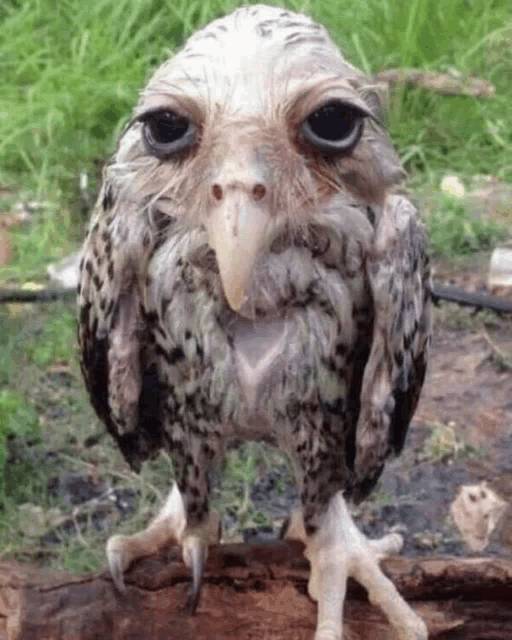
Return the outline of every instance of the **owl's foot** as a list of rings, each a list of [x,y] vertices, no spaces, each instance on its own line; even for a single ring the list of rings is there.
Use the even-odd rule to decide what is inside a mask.
[[[186,527],[186,514],[182,497],[175,483],[171,491],[159,513],[146,529],[131,535],[115,535],[109,538],[106,549],[106,553],[110,571],[115,584],[119,591],[124,593],[126,589],[123,578],[123,574],[135,560],[155,554],[175,544],[180,544],[183,539]]]
[[[311,570],[308,591],[311,597],[318,602],[318,612],[317,627],[314,640],[342,640],[342,612],[348,577],[352,577],[367,589],[370,603],[380,606],[395,629],[400,640],[428,640],[428,631],[424,622],[403,599],[392,582],[384,574],[377,563],[386,556],[400,551],[403,545],[402,537],[397,534],[391,534],[378,540],[369,540],[357,529],[340,491],[332,499],[323,522],[315,534],[308,536],[305,531],[301,512],[293,515],[285,535],[289,538],[298,538],[306,543],[305,556],[310,560]]]
[[[175,483],[158,516],[143,531],[130,535],[115,535],[108,539],[106,551],[109,568],[115,585],[120,592],[126,592],[123,574],[135,560],[155,554],[175,544],[181,544],[185,564],[192,571],[192,583],[187,602],[186,609],[193,613],[198,605],[202,575],[207,556],[208,546],[219,541],[220,537],[219,519],[214,515],[210,515],[202,525],[193,529],[187,529],[185,508],[182,497]]]

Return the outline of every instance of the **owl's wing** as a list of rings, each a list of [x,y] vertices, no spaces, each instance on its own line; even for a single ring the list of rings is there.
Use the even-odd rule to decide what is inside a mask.
[[[150,246],[148,229],[144,229],[145,221],[136,204],[129,201],[117,203],[111,186],[106,182],[103,187],[83,250],[78,298],[79,311],[78,334],[82,370],[93,407],[117,442],[125,458],[135,470],[139,469],[142,461],[156,452],[162,444],[162,431],[160,423],[160,389],[149,337],[148,319],[144,310],[145,274]]]
[[[355,484],[353,497],[356,501],[365,497],[373,487],[381,474],[387,455],[401,452],[409,424],[415,410],[425,375],[431,332],[431,278],[425,237],[421,222],[417,218],[415,208],[407,198],[393,194],[387,200],[377,224],[373,249],[367,260],[367,275],[374,303],[374,324],[370,354],[364,370],[360,400],[360,410],[356,430]]]

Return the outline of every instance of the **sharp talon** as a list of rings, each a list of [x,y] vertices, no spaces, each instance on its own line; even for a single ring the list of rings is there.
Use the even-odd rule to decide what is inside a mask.
[[[192,586],[189,590],[187,599],[185,607],[185,611],[191,615],[195,615],[197,607],[199,602],[201,588],[200,584],[196,592]]]
[[[106,552],[110,573],[116,588],[121,594],[126,594],[127,590],[123,577],[124,565],[123,557],[122,540],[121,536],[114,536],[108,540]]]
[[[121,562],[120,553],[114,552],[108,555],[108,563],[111,576],[113,580],[115,586],[117,590],[123,594],[126,594],[127,589],[123,578],[123,573],[121,567]]]
[[[187,601],[186,608],[189,613],[194,614],[197,608],[199,600],[201,588],[204,563],[204,555],[202,545],[196,544],[190,550],[190,567],[192,571],[192,582]]]
[[[191,569],[192,575],[192,584],[189,590],[187,601],[185,607],[186,611],[193,615],[197,608],[200,596],[203,572],[206,559],[207,550],[202,542],[197,538],[189,538],[184,546],[184,559],[187,566]]]

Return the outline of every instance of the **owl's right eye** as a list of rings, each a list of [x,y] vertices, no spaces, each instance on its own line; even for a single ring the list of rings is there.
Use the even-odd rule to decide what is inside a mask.
[[[164,110],[146,113],[138,118],[143,124],[142,133],[145,145],[149,153],[160,158],[166,158],[189,148],[197,140],[197,127],[187,118],[172,111],[165,111]]]

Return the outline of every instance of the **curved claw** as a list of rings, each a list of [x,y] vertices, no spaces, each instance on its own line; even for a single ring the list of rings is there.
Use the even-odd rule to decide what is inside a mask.
[[[185,563],[191,570],[192,574],[192,583],[188,593],[187,601],[184,609],[193,615],[196,611],[199,601],[204,567],[206,563],[207,553],[207,545],[199,537],[191,536],[185,540],[183,547],[183,555]]]
[[[109,556],[108,557],[109,570],[115,586],[120,593],[125,594],[127,590],[124,582],[122,569],[121,568],[121,559],[119,554],[116,553]]]
[[[110,537],[107,543],[106,554],[110,572],[112,578],[115,586],[121,594],[125,594],[127,590],[124,581],[123,574],[124,570],[128,567],[129,563],[126,552],[125,545],[126,541],[124,536],[118,535]]]
[[[403,536],[396,532],[393,532],[379,539],[367,540],[369,546],[375,554],[378,562],[391,555],[397,554],[402,551],[404,544]]]

